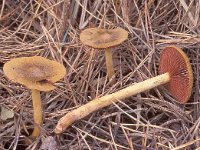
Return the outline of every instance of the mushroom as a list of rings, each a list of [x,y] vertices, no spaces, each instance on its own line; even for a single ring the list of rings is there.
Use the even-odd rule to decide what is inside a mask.
[[[93,28],[89,28],[82,31],[80,35],[80,41],[85,45],[89,46],[93,48],[100,49],[105,49],[106,69],[107,67],[108,78],[111,79],[114,74],[114,70],[112,58],[112,52],[110,48],[116,46],[120,44],[128,38],[128,32],[125,30],[119,27],[118,28],[112,29],[107,29]]]
[[[170,46],[163,49],[161,54],[160,59],[159,71],[160,75],[135,84],[125,88],[117,92],[95,99],[80,107],[69,112],[59,120],[57,125],[53,132],[57,133],[61,133],[69,126],[74,122],[85,117],[95,111],[126,98],[153,88],[158,86],[163,85],[168,89],[171,94],[178,102],[182,103],[186,103],[191,95],[193,82],[193,77],[191,65],[188,58],[184,52],[179,48],[174,46]]]
[[[31,136],[34,138],[38,137],[40,133],[40,127],[42,124],[42,107],[41,100],[40,91],[49,91],[54,89],[55,88],[53,84],[54,83],[62,78],[63,78],[66,73],[66,70],[64,66],[59,63],[55,61],[49,60],[45,58],[38,56],[35,56],[31,57],[26,57],[16,58],[9,61],[4,64],[3,69],[4,72],[7,77],[14,82],[24,85],[32,91],[32,95],[34,122],[34,129]]]

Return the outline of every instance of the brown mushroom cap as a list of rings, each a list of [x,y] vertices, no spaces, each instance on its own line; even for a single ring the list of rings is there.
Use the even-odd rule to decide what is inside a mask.
[[[184,103],[188,101],[191,95],[192,91],[193,81],[193,77],[192,68],[188,58],[186,54],[179,48],[174,46],[169,46],[171,47],[166,47],[162,52],[160,58],[159,74],[162,74],[168,72],[170,76],[170,82],[165,85],[168,90],[179,102]]]
[[[62,78],[63,78],[66,73],[66,71],[65,67],[61,64],[55,61],[50,60],[39,56],[34,56],[32,57],[26,57],[16,58],[9,61],[4,64],[3,69],[4,72],[7,77],[14,82],[16,82],[24,85],[30,89],[36,89],[40,91],[49,91],[54,89],[53,83],[54,83]]]
[[[102,49],[119,45],[120,44],[128,38],[128,32],[125,30],[119,27],[118,28],[112,29],[107,29],[93,28],[89,28],[82,31],[80,35],[80,39],[83,44],[94,48]]]

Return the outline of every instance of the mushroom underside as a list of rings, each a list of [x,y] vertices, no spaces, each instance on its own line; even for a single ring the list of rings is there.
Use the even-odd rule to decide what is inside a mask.
[[[166,88],[174,97],[176,99],[180,102],[184,102],[188,101],[192,91],[193,78],[191,65],[188,58],[184,52],[178,48],[174,46],[170,46],[172,47],[166,47],[162,52],[160,58],[159,74],[162,74],[168,72],[170,76],[170,82],[166,83],[165,86]]]

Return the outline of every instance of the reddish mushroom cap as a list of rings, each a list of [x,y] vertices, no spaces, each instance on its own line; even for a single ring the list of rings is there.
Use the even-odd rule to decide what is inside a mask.
[[[170,82],[165,85],[165,86],[168,90],[174,97],[178,101],[182,103],[184,103],[188,101],[190,97],[192,92],[193,78],[192,68],[188,58],[186,54],[179,48],[175,46],[171,46],[164,48],[164,49],[161,54],[160,59],[159,74],[162,74],[168,72],[170,76]]]

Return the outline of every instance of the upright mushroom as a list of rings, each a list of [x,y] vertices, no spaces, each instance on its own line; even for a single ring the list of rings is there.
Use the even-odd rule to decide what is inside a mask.
[[[53,84],[54,83],[62,78],[63,78],[66,73],[66,70],[64,66],[59,63],[55,61],[49,60],[45,58],[38,56],[35,56],[31,57],[26,57],[16,58],[9,61],[4,64],[3,69],[4,72],[7,77],[14,82],[16,82],[26,86],[27,88],[31,89],[32,93],[33,110],[34,120],[34,129],[32,133],[32,137],[35,138],[39,136],[40,132],[40,127],[42,124],[42,106],[41,102],[40,91],[49,91],[54,89],[55,88]]]
[[[110,48],[116,46],[120,44],[128,38],[128,32],[125,30],[119,27],[118,28],[112,29],[107,29],[93,28],[89,28],[82,31],[80,35],[80,39],[83,44],[89,46],[93,48],[100,49],[105,49],[106,66],[109,79],[111,79],[114,74],[114,70],[112,58],[112,52]]]
[[[113,103],[128,97],[145,91],[158,86],[163,85],[166,87],[174,98],[181,103],[186,103],[191,95],[193,82],[193,77],[191,65],[188,58],[184,52],[179,48],[174,46],[169,46],[164,49],[161,54],[160,58],[160,62],[159,71],[160,75],[157,76],[135,84],[125,88],[117,92],[95,99],[84,105],[78,108],[71,111],[64,116],[59,120],[57,125],[54,131],[56,133],[60,133],[64,131],[67,127],[77,120],[81,119],[95,111],[107,106]]]

